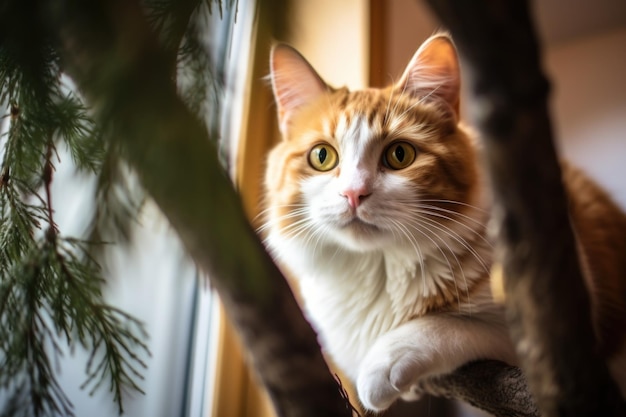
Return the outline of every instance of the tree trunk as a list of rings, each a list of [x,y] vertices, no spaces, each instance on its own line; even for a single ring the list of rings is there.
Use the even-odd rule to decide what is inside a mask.
[[[609,375],[604,361],[598,352],[591,321],[590,304],[581,273],[574,236],[570,224],[560,169],[554,145],[547,104],[549,84],[541,69],[540,53],[527,2],[522,0],[483,0],[479,1],[447,0],[427,0],[430,5],[451,33],[470,76],[471,111],[485,145],[486,163],[494,193],[494,213],[497,230],[496,262],[502,264],[507,312],[511,333],[532,391],[544,416],[609,416],[624,415],[624,403]]]

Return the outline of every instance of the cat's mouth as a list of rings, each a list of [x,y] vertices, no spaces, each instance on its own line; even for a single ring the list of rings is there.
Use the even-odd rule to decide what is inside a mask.
[[[389,242],[389,233],[383,228],[375,224],[369,222],[357,216],[355,216],[350,219],[345,219],[345,221],[335,225],[336,238],[339,238],[339,243],[348,249],[359,251],[370,250],[376,250],[381,248]]]
[[[378,226],[367,222],[360,218],[355,216],[351,219],[343,224],[341,227],[344,229],[349,230],[356,233],[361,233],[361,234],[365,233],[369,234],[377,232],[381,230]]]

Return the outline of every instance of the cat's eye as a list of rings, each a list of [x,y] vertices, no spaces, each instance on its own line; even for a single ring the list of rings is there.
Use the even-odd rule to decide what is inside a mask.
[[[336,151],[333,147],[328,144],[319,144],[314,146],[309,153],[308,159],[311,166],[315,169],[319,171],[328,171],[332,169],[337,165],[338,161],[338,156]]]
[[[416,150],[411,144],[401,141],[393,143],[385,149],[382,160],[384,165],[389,168],[396,170],[399,170],[407,167],[415,160],[416,154]]]

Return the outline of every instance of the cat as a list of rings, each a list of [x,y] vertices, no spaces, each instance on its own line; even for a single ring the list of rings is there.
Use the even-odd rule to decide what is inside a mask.
[[[397,83],[385,88],[354,91],[329,86],[296,50],[285,44],[274,45],[271,54],[271,79],[282,140],[268,155],[265,183],[267,204],[264,241],[278,264],[295,276],[308,318],[317,329],[324,352],[354,382],[361,404],[368,410],[383,411],[399,398],[409,400],[419,398],[419,379],[449,372],[470,361],[486,357],[516,365],[517,358],[506,327],[502,306],[494,301],[490,287],[492,248],[486,229],[490,214],[490,196],[479,161],[480,149],[472,131],[460,122],[460,69],[455,46],[447,34],[435,34],[420,46]],[[610,359],[609,365],[622,390],[626,393],[626,364],[623,334],[626,323],[626,217],[602,190],[576,169],[564,164],[564,179],[571,201],[571,212],[592,294],[593,315],[598,335]]]

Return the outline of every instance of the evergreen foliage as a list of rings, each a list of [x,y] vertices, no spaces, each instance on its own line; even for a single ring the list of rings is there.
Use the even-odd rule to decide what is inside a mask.
[[[0,7],[0,109],[4,109],[0,147],[1,162],[0,171],[0,396],[9,399],[0,410],[2,416],[36,416],[73,415],[73,406],[57,380],[55,361],[63,354],[62,342],[72,350],[79,345],[90,352],[83,388],[91,394],[103,385],[109,388],[121,414],[123,410],[123,393],[128,390],[141,392],[140,381],[147,365],[141,358],[148,354],[147,335],[141,322],[105,302],[102,291],[105,281],[94,252],[105,239],[121,242],[130,240],[130,226],[141,205],[143,194],[132,186],[131,173],[121,158],[118,146],[95,122],[87,105],[63,71],[62,60],[55,44],[62,28],[45,19],[43,11],[52,6],[35,1],[7,0]],[[210,85],[218,92],[219,88],[211,71],[212,65],[204,40],[207,14],[215,8],[236,7],[234,3],[203,1],[150,0],[143,3],[146,16],[165,51],[170,53],[172,81],[182,72],[189,81],[179,92],[196,115],[205,111]],[[61,148],[67,149],[78,172],[96,176],[98,184],[90,228],[86,237],[67,237],[55,224],[51,187]],[[61,1],[56,7],[70,7]]]

